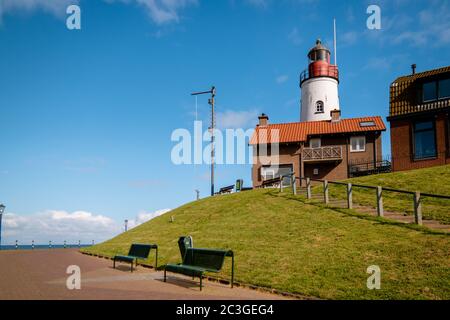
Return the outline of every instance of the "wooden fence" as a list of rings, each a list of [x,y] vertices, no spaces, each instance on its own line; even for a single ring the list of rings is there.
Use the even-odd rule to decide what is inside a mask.
[[[450,196],[446,195],[440,195],[425,193],[402,190],[379,186],[372,186],[325,180],[317,179],[295,177],[295,173],[290,174],[279,177],[280,181],[284,178],[290,178],[293,194],[297,195],[296,180],[306,181],[306,196],[308,200],[312,198],[311,182],[320,182],[323,186],[323,200],[325,204],[329,204],[329,186],[330,184],[346,186],[346,191],[347,209],[353,209],[353,188],[358,187],[356,188],[370,189],[374,191],[376,202],[377,215],[380,217],[384,217],[383,198],[383,192],[385,191],[410,195],[412,196],[412,203],[414,210],[415,223],[418,225],[422,225],[422,200],[424,197],[444,199],[450,199]],[[283,192],[283,189],[280,182],[280,192]]]

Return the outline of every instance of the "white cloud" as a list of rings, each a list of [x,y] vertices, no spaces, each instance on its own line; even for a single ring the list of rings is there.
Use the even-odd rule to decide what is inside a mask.
[[[126,3],[134,3],[141,6],[145,8],[150,17],[156,24],[161,25],[177,22],[179,22],[180,18],[180,10],[190,6],[198,4],[198,0],[103,0],[109,3],[119,2]]]
[[[408,13],[404,13],[405,10],[395,9],[396,14],[390,15],[384,14],[388,9],[382,10],[382,29],[379,31],[373,31],[367,30],[363,33],[371,40],[378,40],[382,44],[393,45],[407,45],[413,47],[423,47],[427,46],[438,47],[450,44],[450,4],[445,0],[435,0],[428,8],[418,12],[415,16]],[[407,5],[407,1],[397,1],[393,6]],[[382,8],[392,4],[386,2]]]
[[[109,239],[120,232],[120,228],[115,221],[108,217],[101,215],[97,215],[84,211],[77,211],[70,213],[66,211],[56,210],[49,210],[44,212],[31,215],[19,215],[12,213],[5,214],[3,218],[3,232],[4,242],[11,243],[18,239],[20,243],[31,243],[31,239],[38,243],[47,243],[51,240],[54,243],[62,243],[65,239],[69,243],[78,243],[78,239],[85,243],[90,243],[93,239],[97,242]]]
[[[238,111],[228,110],[226,111],[217,113],[217,121],[219,129],[234,128],[239,128],[246,129],[254,127],[257,121],[258,114],[258,110],[244,111]]]
[[[275,79],[276,83],[281,84],[285,83],[289,78],[289,76],[287,75],[281,75],[279,76]]]
[[[66,14],[66,10],[69,5],[74,4],[78,4],[80,0],[0,0],[0,19],[5,14],[12,14],[18,12],[22,12],[31,13],[35,11],[43,11],[51,14],[58,17],[64,17]]]
[[[3,239],[2,244],[12,244],[17,240],[22,244],[31,244],[32,239],[37,244],[47,244],[50,240],[54,244],[61,244],[65,241],[71,244],[77,244],[79,240],[83,243],[91,243],[92,239],[97,243],[107,240],[123,232],[123,222],[119,223],[109,217],[102,215],[98,215],[85,211],[81,211],[69,212],[61,210],[47,210],[47,211],[30,215],[20,215],[12,213],[3,214],[3,230],[2,235]],[[129,220],[129,227],[131,228],[141,224],[170,211],[170,209],[163,209],[152,212],[141,211],[134,219]]]

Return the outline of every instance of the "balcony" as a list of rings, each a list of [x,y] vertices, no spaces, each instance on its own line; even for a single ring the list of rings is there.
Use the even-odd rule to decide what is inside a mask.
[[[334,161],[338,161],[342,160],[342,146],[326,146],[328,147],[312,148],[303,148],[302,153],[302,160],[305,162],[315,162]]]
[[[315,67],[310,70],[310,68],[307,69],[303,71],[300,75],[300,85],[305,81],[311,79],[311,78],[322,77],[330,77],[339,80],[339,72],[337,66],[331,65],[327,65],[329,66],[321,66]]]

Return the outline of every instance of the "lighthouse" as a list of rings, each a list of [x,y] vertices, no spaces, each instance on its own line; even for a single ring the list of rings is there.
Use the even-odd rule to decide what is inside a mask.
[[[331,111],[336,110],[340,110],[338,90],[339,79],[338,66],[330,63],[330,50],[323,45],[319,39],[314,47],[309,51],[308,56],[309,65],[307,69],[301,73],[300,77],[301,99],[301,122],[314,121],[331,120]]]

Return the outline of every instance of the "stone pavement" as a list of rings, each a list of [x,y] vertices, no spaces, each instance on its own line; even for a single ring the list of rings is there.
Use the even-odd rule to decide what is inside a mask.
[[[199,292],[198,281],[178,274],[168,274],[168,282],[163,283],[163,273],[141,267],[131,274],[129,270],[129,265],[118,265],[117,269],[112,269],[112,261],[81,254],[75,249],[51,249],[53,250],[13,251],[0,251],[0,300],[34,299],[41,300],[79,299],[92,300],[114,299],[137,300],[159,299],[176,300],[242,300],[253,300],[282,299],[283,297],[260,291],[236,287],[232,289],[228,286],[214,282],[204,281],[203,291]],[[66,284],[67,277],[66,270],[69,265],[78,265],[81,270],[81,290],[68,290]]]

